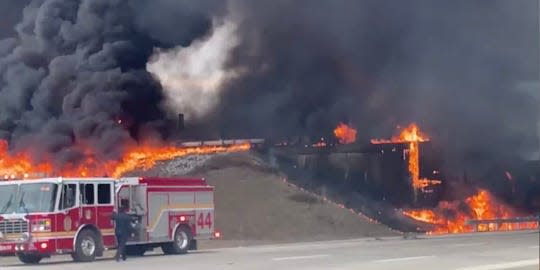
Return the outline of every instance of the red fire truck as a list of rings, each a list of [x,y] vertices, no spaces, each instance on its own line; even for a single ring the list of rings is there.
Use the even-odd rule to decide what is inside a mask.
[[[126,178],[45,178],[30,180],[16,180],[0,182],[0,255],[16,255],[24,263],[33,264],[38,263],[44,258],[56,254],[70,254],[75,261],[92,261],[97,257],[103,256],[104,250],[115,249],[114,223],[111,219],[112,212],[117,210],[120,205],[127,206],[133,218],[134,233],[128,243],[127,250],[128,254],[142,256],[146,251],[159,247],[167,254],[182,254],[197,248],[197,240],[218,238],[220,234],[214,230],[214,189],[203,179],[155,178],[130,177]]]

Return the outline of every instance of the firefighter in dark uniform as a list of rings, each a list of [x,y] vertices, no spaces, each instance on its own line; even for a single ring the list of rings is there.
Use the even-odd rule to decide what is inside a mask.
[[[131,235],[133,230],[132,223],[132,217],[127,213],[128,207],[125,205],[121,205],[118,213],[113,213],[112,218],[115,222],[115,234],[117,241],[117,251],[115,257],[116,261],[120,261],[120,255],[124,261],[127,259],[126,254],[126,243]]]

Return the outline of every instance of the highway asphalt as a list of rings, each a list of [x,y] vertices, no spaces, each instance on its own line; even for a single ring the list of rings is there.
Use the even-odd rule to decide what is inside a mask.
[[[399,237],[376,239],[364,239],[257,246],[202,250],[179,256],[165,256],[155,251],[143,257],[130,258],[125,262],[117,262],[107,257],[91,263],[72,263],[67,256],[58,256],[45,260],[38,266],[26,266],[19,264],[15,258],[0,258],[0,269],[114,269],[118,270],[127,269],[131,270],[140,269],[195,269],[199,270],[232,269],[238,270],[271,269],[327,270],[388,269],[410,270],[414,269],[453,270],[494,270],[498,269],[539,270],[539,231],[528,232],[494,233],[485,233],[443,236],[421,236],[411,239]]]

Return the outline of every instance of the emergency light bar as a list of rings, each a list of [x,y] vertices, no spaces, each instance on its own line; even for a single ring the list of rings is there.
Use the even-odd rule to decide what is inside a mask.
[[[11,173],[13,174],[4,174],[2,178],[6,181],[11,180],[20,180],[29,179],[46,178],[48,174],[44,173],[25,173],[21,175],[22,174],[15,174]]]

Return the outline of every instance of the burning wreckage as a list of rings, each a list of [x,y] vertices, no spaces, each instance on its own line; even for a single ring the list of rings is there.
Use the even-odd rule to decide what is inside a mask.
[[[256,151],[267,155],[270,163],[287,173],[291,179],[289,183],[335,202],[338,206],[367,217],[375,222],[382,222],[399,231],[421,231],[429,233],[455,233],[479,231],[531,229],[539,228],[534,204],[539,204],[540,168],[538,164],[521,173],[518,178],[508,171],[502,173],[510,186],[511,195],[522,197],[521,204],[506,200],[498,200],[496,195],[487,189],[469,185],[466,179],[449,179],[445,176],[439,150],[433,146],[428,135],[424,134],[416,124],[412,124],[390,139],[372,139],[369,143],[363,144],[357,141],[357,130],[341,122],[329,137],[312,140],[298,137],[293,139],[275,141],[259,139],[183,142],[174,144],[147,142],[127,148],[121,159],[101,162],[88,155],[87,159],[73,164],[67,163],[60,166],[48,160],[36,162],[29,153],[21,152],[14,154],[9,152],[7,142],[0,140],[0,175],[6,180],[47,175],[81,177],[103,175],[118,177],[136,169],[149,169],[158,162],[185,156],[250,151]],[[455,189],[462,191],[460,196],[455,195]],[[454,182],[461,184],[457,189]],[[183,130],[183,123],[177,124]],[[91,153],[91,148],[84,152]],[[528,181],[520,181],[525,177]]]
[[[414,123],[402,129],[399,134],[389,139],[373,139],[368,143],[362,144],[356,140],[357,130],[341,122],[333,132],[333,138],[318,137],[315,141],[308,138],[296,138],[280,141],[271,152],[274,159],[285,161],[280,164],[294,179],[295,184],[314,191],[325,198],[339,201],[339,205],[361,213],[401,231],[420,231],[430,233],[457,233],[479,231],[496,231],[530,229],[538,229],[538,211],[540,207],[540,162],[528,162],[528,166],[514,166],[515,172],[521,176],[517,180],[510,171],[497,168],[488,176],[494,178],[490,183],[505,183],[501,185],[481,185],[468,179],[465,171],[461,177],[445,173],[443,160],[440,147],[435,146],[427,135]]]

